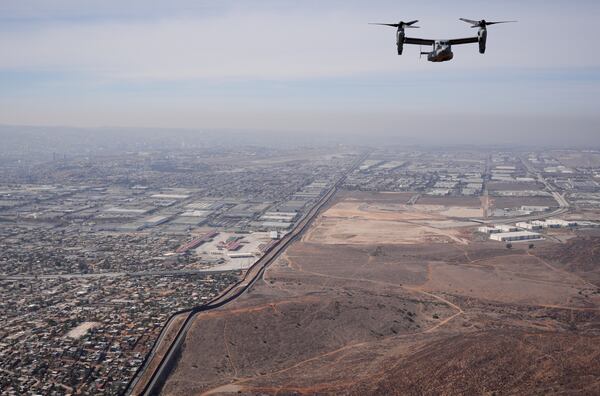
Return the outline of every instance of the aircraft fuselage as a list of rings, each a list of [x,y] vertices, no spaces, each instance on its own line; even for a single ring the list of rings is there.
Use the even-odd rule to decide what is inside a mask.
[[[453,53],[451,49],[451,45],[449,43],[441,41],[437,41],[434,45],[433,51],[427,53],[427,57],[428,61],[433,62],[442,62],[449,61],[453,59]]]

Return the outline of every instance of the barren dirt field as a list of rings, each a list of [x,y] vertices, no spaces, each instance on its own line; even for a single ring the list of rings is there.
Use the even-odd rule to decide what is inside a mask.
[[[549,241],[536,243],[534,250],[521,243],[510,249],[495,242],[479,242],[471,239],[473,223],[447,213],[458,206],[455,202],[406,205],[407,196],[398,197],[344,193],[314,222],[301,241],[294,243],[266,272],[252,290],[228,306],[198,316],[186,340],[180,359],[161,392],[168,395],[293,394],[404,395],[439,394],[600,394],[600,236],[577,236],[562,244]]]
[[[519,208],[522,206],[540,206],[557,207],[558,205],[554,198],[550,197],[501,197],[493,196],[492,199],[492,204],[494,208]]]
[[[387,202],[367,202],[348,198],[337,203],[323,214],[316,222],[314,227],[304,237],[304,242],[317,242],[323,244],[347,244],[360,245],[383,244],[411,244],[428,242],[468,244],[465,234],[465,227],[477,225],[468,221],[468,217],[482,216],[482,210],[478,208],[420,204],[414,205],[398,204]]]

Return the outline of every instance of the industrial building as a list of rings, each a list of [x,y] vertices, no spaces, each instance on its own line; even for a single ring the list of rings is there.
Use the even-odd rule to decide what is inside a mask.
[[[145,214],[155,209],[151,207],[141,208],[116,207],[112,206],[108,208],[103,210],[104,212],[109,213],[130,214]]]
[[[546,211],[550,209],[550,207],[546,206],[539,206],[533,205],[529,205],[527,206],[521,206],[521,210],[525,212],[542,212]]]
[[[261,219],[265,221],[276,221],[289,222],[293,222],[296,217],[298,216],[298,212],[266,212],[262,217],[261,215]]]
[[[272,229],[288,229],[291,227],[292,223],[286,222],[282,222],[266,221],[262,223],[262,228],[271,230]]]
[[[445,196],[450,195],[450,191],[449,189],[439,188],[434,188],[427,192],[427,195],[438,196]]]
[[[166,199],[170,199],[181,200],[186,199],[190,197],[190,195],[186,194],[176,194],[162,193],[158,193],[160,194],[155,194],[151,195],[151,198]]]
[[[435,183],[434,188],[437,189],[453,189],[457,186],[458,182],[454,181],[439,181]]]
[[[294,213],[300,211],[305,207],[308,202],[306,199],[295,199],[283,203],[278,206],[276,210],[278,212],[290,213]]]
[[[186,205],[187,210],[188,209],[197,210],[204,210],[209,211],[211,212],[219,209],[223,207],[225,205],[221,202],[208,200],[199,200],[201,201],[196,201],[190,204]]]
[[[200,210],[189,210],[184,212],[179,216],[184,217],[198,217],[205,218],[212,214],[212,211]]]
[[[568,221],[560,219],[547,219],[546,222],[546,227],[551,228],[571,227],[575,227],[579,224],[575,221]]]
[[[232,218],[246,218],[248,219],[253,218],[267,209],[271,205],[267,203],[240,203],[235,206],[225,213],[223,217]]]
[[[160,225],[164,223],[165,223],[171,219],[171,217],[167,216],[154,216],[143,220],[143,226],[146,227],[152,227]]]
[[[514,232],[507,232],[497,233],[490,235],[490,239],[502,242],[522,241],[527,240],[534,240],[541,239],[541,234],[528,231],[516,231]]]
[[[489,234],[491,234],[506,233],[519,231],[519,228],[516,226],[507,225],[503,224],[499,224],[501,225],[483,226],[478,228],[478,232]]]
[[[540,230],[544,227],[543,226],[542,224],[537,224],[540,222],[519,222],[515,224],[517,225],[516,226],[522,229],[531,230],[529,231],[536,230]]]

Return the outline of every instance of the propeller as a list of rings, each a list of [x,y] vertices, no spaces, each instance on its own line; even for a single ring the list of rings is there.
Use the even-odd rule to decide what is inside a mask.
[[[485,20],[477,21],[472,20],[463,18],[460,18],[461,21],[463,21],[472,25],[471,27],[474,28],[484,28],[484,27],[496,24],[505,23],[509,23],[518,22],[516,21],[503,21],[489,22]]]
[[[415,21],[406,22],[400,21],[400,22],[396,24],[376,23],[371,23],[369,24],[375,25],[379,25],[395,27],[400,29],[401,28],[420,28],[417,26],[413,26],[414,24],[418,22],[418,20],[413,20]]]

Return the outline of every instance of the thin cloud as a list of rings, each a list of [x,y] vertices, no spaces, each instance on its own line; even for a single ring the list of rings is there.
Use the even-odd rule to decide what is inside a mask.
[[[260,128],[336,131],[383,130],[394,131],[412,116],[424,121],[445,114],[461,114],[464,120],[479,114],[525,116],[546,120],[549,115],[579,116],[596,114],[595,101],[599,92],[600,55],[595,50],[595,17],[600,9],[600,4],[594,1],[539,0],[490,2],[459,0],[454,2],[428,1],[407,3],[389,0],[367,2],[356,0],[306,1],[276,0],[176,1],[56,0],[6,1],[0,4],[0,122],[16,124],[97,125]],[[411,35],[433,38],[463,37],[477,32],[461,21],[457,18],[518,19],[520,23],[490,27],[488,53],[480,56],[475,45],[454,47],[456,58],[450,63],[434,64],[419,59],[419,47],[409,46],[402,57],[396,55],[394,29],[366,24],[370,22],[395,22],[401,19],[420,19],[422,29],[409,31]],[[406,133],[437,133],[441,126],[416,120]]]
[[[370,9],[329,10],[320,13],[311,7],[297,9],[291,14],[281,9],[252,11],[245,8],[243,12],[234,7],[218,15],[185,17],[171,16],[161,19],[141,20],[103,19],[99,20],[61,21],[5,30],[0,37],[0,52],[11,55],[0,57],[0,69],[16,70],[83,72],[114,79],[172,80],[233,78],[240,79],[276,79],[350,76],[360,74],[429,69],[437,71],[442,68],[418,60],[418,48],[408,48],[403,58],[395,55],[394,30],[366,25],[369,20],[395,20],[386,9],[377,13]],[[594,25],[583,16],[569,26],[570,34],[549,35],[566,15],[538,13],[537,9],[513,6],[514,15],[527,18],[536,13],[535,19],[491,31],[488,55],[481,57],[473,46],[456,48],[456,61],[443,67],[451,70],[484,67],[569,67],[596,66],[600,64],[598,56],[594,52],[581,57],[593,44],[593,36],[587,34],[588,26]],[[409,32],[421,35],[465,36],[476,32],[443,13],[423,20],[423,29]]]

